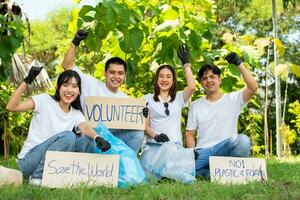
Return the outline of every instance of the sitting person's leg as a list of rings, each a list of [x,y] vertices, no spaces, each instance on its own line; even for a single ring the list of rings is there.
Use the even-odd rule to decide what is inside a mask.
[[[250,150],[251,146],[249,137],[243,134],[238,134],[238,135],[227,139],[217,144],[210,148],[203,149],[199,149],[195,150],[199,153],[199,157],[196,161],[196,176],[203,176],[207,178],[209,175],[209,157],[212,156],[222,156],[243,157],[248,157],[250,154]]]
[[[112,134],[116,137],[120,139],[127,145],[128,145],[137,155],[141,147],[144,137],[144,131],[138,130],[127,130],[113,129],[109,129]]]
[[[75,146],[75,152],[83,152],[90,153],[94,152],[94,148],[95,146],[94,140],[85,135],[82,136],[76,139]]]
[[[213,155],[216,156],[223,156],[242,157],[248,157],[250,154],[250,150],[251,146],[249,137],[243,134],[239,134],[237,135],[227,139],[216,145],[216,148],[214,148]]]
[[[25,177],[33,176],[31,177],[34,178],[41,179],[42,177],[44,165],[45,161],[46,151],[62,151],[73,152],[75,148],[75,142],[76,138],[75,134],[71,131],[65,131],[63,132],[58,134],[50,138],[44,142],[36,146],[27,153],[24,158],[18,160],[18,164],[20,169]]]
[[[211,148],[203,148],[202,149],[198,149],[194,150],[197,151],[199,155],[197,159],[198,160],[195,160],[196,177],[201,176],[208,178],[209,174],[209,156],[211,156]]]
[[[250,140],[248,136],[244,134],[238,134],[237,136],[231,143],[232,148],[228,156],[237,157],[249,157],[250,155],[251,144]]]

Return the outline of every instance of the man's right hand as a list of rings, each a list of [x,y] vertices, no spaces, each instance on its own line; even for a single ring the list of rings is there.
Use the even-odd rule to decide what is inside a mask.
[[[41,71],[43,67],[37,67],[33,66],[29,71],[28,75],[24,80],[27,84],[31,84],[34,80],[39,74]]]
[[[97,136],[96,135],[95,141],[97,145],[98,148],[101,149],[102,152],[104,152],[110,149],[111,147],[110,143],[102,138],[103,137]]]
[[[165,142],[169,141],[169,139],[167,135],[163,133],[159,134],[157,134],[154,138],[155,141],[158,142]]]
[[[76,46],[79,46],[80,42],[85,39],[87,38],[88,34],[89,33],[81,29],[79,29],[76,33],[73,40],[72,39],[72,43]]]
[[[224,58],[226,59],[228,63],[233,64],[237,66],[238,66],[242,63],[242,59],[234,52],[233,52],[229,54]]]

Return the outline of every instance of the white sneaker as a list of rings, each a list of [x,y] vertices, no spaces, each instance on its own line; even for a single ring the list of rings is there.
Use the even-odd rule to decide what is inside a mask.
[[[29,180],[29,182],[27,182],[31,185],[35,185],[40,186],[42,181],[42,179],[36,178],[32,178],[30,175]]]

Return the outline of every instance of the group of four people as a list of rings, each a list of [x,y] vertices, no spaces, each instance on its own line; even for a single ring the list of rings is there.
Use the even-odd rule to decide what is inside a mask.
[[[95,96],[123,98],[128,96],[118,89],[125,82],[127,65],[121,58],[114,57],[105,62],[105,84],[89,75],[82,73],[78,67],[74,65],[76,50],[82,40],[88,36],[84,30],[78,30],[66,55],[62,64],[65,70],[59,77],[57,81],[57,87],[54,97],[44,93],[34,96],[22,102],[21,97],[27,88],[34,80],[42,68],[32,67],[28,75],[12,96],[7,105],[7,109],[11,111],[19,111],[35,110],[30,126],[28,136],[18,157],[18,164],[20,169],[25,177],[30,177],[29,181],[33,184],[40,184],[47,150],[78,152],[93,152],[94,142],[99,149],[105,151],[110,148],[110,144],[95,132],[86,122],[82,112],[85,107],[85,96]],[[207,95],[191,103],[186,129],[186,147],[195,149],[196,169],[196,176],[207,176],[209,168],[208,160],[209,156],[232,156],[247,157],[250,153],[250,139],[245,135],[237,133],[237,125],[238,117],[243,107],[257,89],[257,83],[249,71],[243,64],[239,56],[232,52],[225,58],[230,64],[234,64],[239,69],[246,84],[244,89],[224,95],[220,90],[221,80],[219,67],[212,65],[205,65],[199,70],[198,77]],[[183,44],[178,51],[178,56],[182,62],[187,83],[187,87],[182,91],[177,91],[177,76],[173,67],[169,65],[161,65],[156,72],[154,82],[154,94],[148,94],[144,96],[148,106],[143,111],[146,117],[145,142],[142,149],[141,164],[145,166],[163,143],[169,141],[183,145],[181,128],[182,108],[187,107],[196,87],[196,82],[194,78],[189,60],[189,49]],[[144,131],[109,129],[114,136],[126,143],[137,155],[141,147],[144,139]],[[77,137],[73,132],[74,127],[82,133],[82,137]],[[195,133],[197,129],[198,141],[195,146]]]

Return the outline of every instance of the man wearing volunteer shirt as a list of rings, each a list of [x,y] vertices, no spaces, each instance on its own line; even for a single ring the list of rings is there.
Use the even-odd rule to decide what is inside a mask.
[[[259,86],[247,68],[243,64],[241,58],[235,53],[231,53],[224,58],[231,64],[234,64],[240,72],[246,85],[243,89],[233,92],[224,95],[220,90],[221,80],[220,76],[221,72],[217,66],[213,65],[205,65],[198,71],[198,77],[207,95],[193,102],[189,111],[186,129],[186,146],[190,148],[195,148],[195,152],[199,153],[196,162],[196,176],[200,176],[209,177],[209,156],[216,156],[249,157],[251,148],[249,137],[243,134],[238,134],[237,129],[238,118],[244,106],[256,91]],[[197,129],[198,138],[197,145],[195,145],[194,135]]]
[[[83,30],[78,30],[75,36],[69,49],[64,58],[62,65],[65,70],[71,69],[76,71],[80,75],[82,83],[82,89],[81,98],[82,108],[85,109],[85,102],[84,97],[89,96],[97,96],[108,97],[123,98],[128,96],[119,90],[119,88],[124,82],[126,78],[126,65],[125,61],[118,57],[113,57],[106,61],[105,66],[105,74],[106,82],[104,83],[89,75],[82,73],[78,67],[74,65],[74,61],[77,47],[79,46],[80,42],[86,38],[88,34]],[[119,138],[131,148],[137,154],[141,146],[144,136],[144,131],[130,130],[109,129],[113,135]]]

